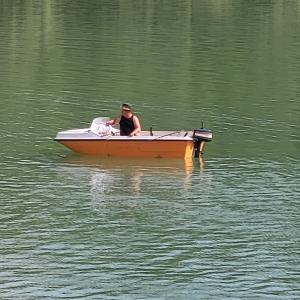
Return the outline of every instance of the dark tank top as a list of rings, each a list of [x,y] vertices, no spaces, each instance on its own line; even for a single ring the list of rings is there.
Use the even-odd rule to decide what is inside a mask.
[[[123,116],[122,116],[119,123],[120,127],[120,135],[125,136],[127,136],[135,129],[133,120],[133,116],[130,118],[126,118]]]

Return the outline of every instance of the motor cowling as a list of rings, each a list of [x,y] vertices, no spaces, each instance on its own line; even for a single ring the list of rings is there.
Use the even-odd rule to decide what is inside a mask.
[[[195,129],[193,132],[193,138],[196,139],[200,139],[206,142],[208,142],[212,141],[212,132],[211,130],[204,128],[200,128],[202,129]]]

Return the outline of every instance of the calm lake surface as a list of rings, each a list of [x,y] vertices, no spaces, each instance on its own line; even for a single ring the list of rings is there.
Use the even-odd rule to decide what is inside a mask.
[[[300,1],[161,0],[85,1],[50,0],[4,1],[0,2],[0,206],[0,299],[300,299],[300,294],[300,142]],[[122,102],[132,102],[145,130],[192,129],[201,127],[201,121],[214,132],[214,141],[207,145],[203,160],[186,161],[159,159],[119,159],[78,156],[53,141],[57,131],[72,128],[88,127],[94,116],[116,117]]]

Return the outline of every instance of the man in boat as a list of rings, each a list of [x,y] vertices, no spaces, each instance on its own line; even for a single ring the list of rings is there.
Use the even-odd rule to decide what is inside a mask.
[[[136,115],[134,115],[132,111],[132,107],[128,104],[124,103],[121,107],[122,111],[120,116],[114,119],[110,120],[106,122],[106,125],[118,125],[119,123],[120,129],[120,135],[123,136],[134,136],[139,135],[141,131],[141,127],[139,119]]]

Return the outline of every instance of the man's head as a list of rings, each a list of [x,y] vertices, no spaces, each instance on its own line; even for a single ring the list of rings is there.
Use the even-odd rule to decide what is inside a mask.
[[[129,104],[125,103],[124,104],[123,103],[121,107],[122,111],[128,112],[126,111],[131,112],[132,110],[132,108]]]

